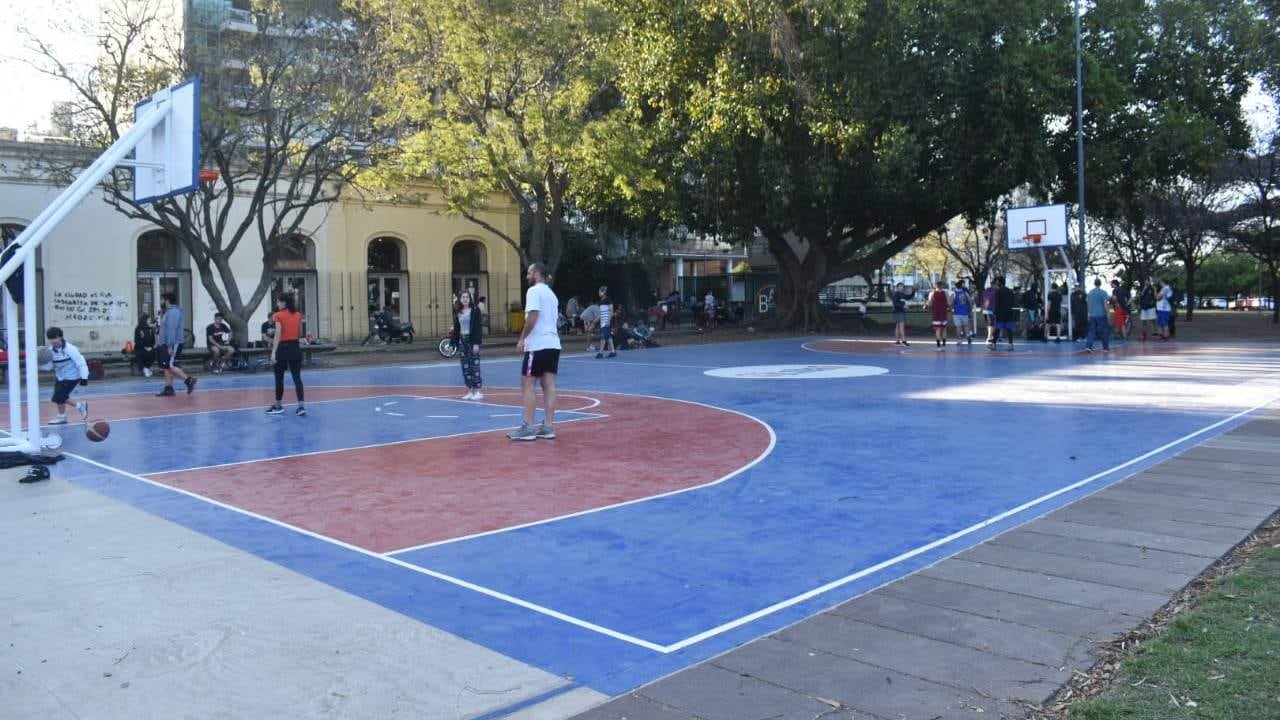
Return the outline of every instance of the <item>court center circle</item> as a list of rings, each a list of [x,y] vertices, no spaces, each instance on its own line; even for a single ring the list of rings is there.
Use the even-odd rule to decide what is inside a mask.
[[[716,377],[739,379],[826,379],[864,377],[884,374],[889,372],[887,368],[866,365],[822,364],[791,364],[787,365],[765,365],[718,368],[704,371],[705,375]]]

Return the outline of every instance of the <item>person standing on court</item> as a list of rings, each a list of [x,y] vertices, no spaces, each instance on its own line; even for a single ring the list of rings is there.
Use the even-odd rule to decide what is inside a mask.
[[[954,291],[952,295],[952,310],[958,336],[957,341],[966,340],[968,344],[972,344],[973,330],[971,323],[971,298],[963,280],[958,280],[955,284]]]
[[[1016,323],[1016,307],[1017,299],[1013,291],[1008,288],[1004,277],[997,277],[994,309],[995,331],[993,338],[988,341],[988,349],[995,350],[1002,332],[1006,336],[1009,352],[1014,350],[1013,336]]]
[[[160,324],[160,345],[156,350],[157,362],[163,370],[165,384],[158,396],[171,396],[175,394],[173,384],[175,379],[182,380],[189,395],[194,390],[197,379],[186,374],[177,364],[183,349],[183,315],[174,293],[164,293],[161,298],[164,309]]]
[[[895,344],[909,346],[906,337],[906,324],[907,302],[914,296],[914,292],[908,294],[902,281],[895,284],[895,290],[892,294],[892,307],[895,326]]]
[[[1160,288],[1156,295],[1157,332],[1161,340],[1166,342],[1169,338],[1169,326],[1173,308],[1172,300],[1174,292],[1167,281],[1157,280]]]
[[[1110,294],[1102,288],[1102,278],[1095,278],[1094,287],[1087,295],[1088,326],[1085,352],[1092,353],[1095,337],[1100,336],[1104,352],[1109,352],[1110,329],[1107,304],[1110,299]]]
[[[468,389],[463,400],[483,400],[482,381],[479,365],[483,326],[483,317],[479,309],[472,306],[471,292],[463,290],[459,295],[454,307],[453,337],[457,338],[457,344],[459,348],[464,383]]]
[[[607,345],[609,358],[616,357],[616,350],[613,337],[612,328],[613,305],[607,294],[608,290],[607,286],[601,286],[598,291],[599,301],[598,305],[599,335],[599,346],[595,358],[599,359],[604,358]],[[529,307],[526,303],[526,313]],[[552,321],[554,326],[554,316]],[[558,306],[556,312],[558,313]]]
[[[940,282],[931,292],[928,301],[931,313],[931,324],[935,333],[935,342],[939,351],[944,350],[946,343],[946,332],[949,319],[949,301],[947,295]]]
[[[289,291],[280,295],[277,300],[277,312],[273,315],[274,329],[270,358],[273,364],[275,379],[275,403],[266,411],[268,415],[283,415],[282,401],[284,390],[284,374],[287,368],[292,377],[297,401],[296,416],[305,416],[307,412],[304,403],[304,389],[301,376],[302,356],[300,345],[303,315],[297,310],[295,295]]]
[[[149,315],[144,313],[140,315],[139,321],[134,331],[133,348],[134,360],[145,377],[151,377],[153,373],[150,367],[155,361],[156,334],[151,324]]]
[[[1130,295],[1128,288],[1122,286],[1119,279],[1113,279],[1111,283],[1112,291],[1111,297],[1114,310],[1114,325],[1117,336],[1122,340],[1127,340],[1129,328],[1128,322]]]
[[[1048,307],[1045,329],[1046,342],[1051,332],[1055,343],[1060,343],[1062,332],[1062,295],[1057,284],[1052,283],[1047,297]]]
[[[547,272],[545,265],[537,261],[528,266],[527,277],[529,288],[526,293],[524,327],[516,348],[523,356],[521,368],[522,394],[524,414],[521,426],[507,435],[511,440],[526,441],[556,438],[553,426],[556,401],[555,383],[561,346],[556,323],[559,305],[558,298],[546,284]],[[535,383],[540,383],[543,391],[544,409],[543,422],[535,428],[536,394]],[[603,291],[601,307],[604,307]]]

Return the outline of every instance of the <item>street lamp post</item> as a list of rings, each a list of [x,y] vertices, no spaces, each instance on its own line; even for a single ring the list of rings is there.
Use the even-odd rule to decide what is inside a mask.
[[[1078,283],[1082,288],[1086,282],[1086,264],[1087,250],[1085,230],[1086,221],[1084,167],[1084,139],[1082,119],[1082,102],[1083,92],[1080,10],[1080,0],[1075,0],[1074,7],[1075,70],[1076,74],[1076,130],[1078,189],[1078,240],[1079,260]]]

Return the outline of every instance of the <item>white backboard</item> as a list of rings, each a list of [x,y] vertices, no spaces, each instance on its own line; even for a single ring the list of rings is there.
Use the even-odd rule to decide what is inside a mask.
[[[1066,204],[1013,208],[1007,208],[1005,218],[1007,248],[1012,251],[1040,248],[1065,247],[1068,243]]]
[[[167,117],[136,146],[135,159],[138,164],[134,169],[134,202],[148,202],[194,190],[199,186],[200,128],[200,79],[196,77],[158,93],[151,98],[138,104],[135,109],[135,121],[139,120],[168,98]]]

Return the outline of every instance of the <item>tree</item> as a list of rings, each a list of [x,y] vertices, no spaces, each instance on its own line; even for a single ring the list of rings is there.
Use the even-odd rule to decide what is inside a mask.
[[[1256,61],[1258,22],[1251,9],[1251,0],[1225,0],[1207,3],[1196,0],[1096,0],[1082,17],[1084,64],[1084,130],[1086,141],[1086,203],[1090,220],[1099,222],[1110,255],[1123,266],[1130,281],[1145,279],[1164,250],[1149,226],[1149,198],[1180,181],[1203,179],[1225,159],[1249,146],[1249,129],[1241,108]],[[1074,202],[1076,194],[1076,124],[1073,116],[1054,141],[1061,171],[1054,195]]]
[[[972,279],[971,290],[980,297],[997,265],[1007,259],[1006,243],[1003,235],[1002,208],[996,200],[986,204],[981,211],[967,214],[947,225],[940,234],[938,240],[939,244],[958,264],[962,271]]]
[[[619,101],[610,82],[611,62],[604,41],[614,30],[613,14],[593,0],[565,1],[510,0],[500,3],[471,0],[371,0],[354,4],[377,34],[382,77],[377,94],[387,109],[382,124],[410,126],[390,164],[377,170],[383,184],[394,184],[404,178],[425,178],[438,188],[450,210],[497,235],[518,251],[523,262],[544,261],[554,273],[564,251],[564,215],[571,206],[589,210],[591,202],[575,199],[575,183],[594,183],[626,196],[637,173],[617,173],[615,167],[644,152],[616,110]],[[477,214],[497,193],[511,197],[530,221],[528,237],[514,237],[483,221]]]
[[[1157,232],[1162,235],[1164,247],[1182,264],[1185,275],[1185,293],[1189,300],[1197,296],[1197,273],[1210,255],[1218,248],[1222,223],[1221,216],[1228,200],[1219,174],[1200,180],[1183,180],[1150,197],[1151,215]],[[1192,301],[1186,305],[1186,319],[1191,322],[1196,304]]]
[[[96,38],[103,55],[98,65],[83,70],[59,61],[56,52],[28,32],[42,70],[67,82],[76,95],[71,115],[76,118],[78,140],[96,149],[116,140],[131,122],[133,103],[180,78],[202,73],[201,166],[218,170],[219,179],[185,195],[139,205],[132,200],[132,172],[117,169],[103,184],[106,200],[125,216],[155,225],[180,241],[191,257],[202,284],[241,342],[247,339],[248,321],[271,287],[276,259],[342,191],[352,189],[359,164],[382,143],[373,132],[372,80],[364,49],[368,43],[362,29],[328,2],[254,2],[253,30],[218,31],[227,18],[214,11],[192,11],[186,37],[206,37],[203,43],[165,48],[154,39],[172,36],[171,19],[161,13],[166,4],[156,1],[114,0],[104,6]],[[263,259],[253,288],[241,288],[232,269],[232,258],[245,242],[259,245]],[[47,169],[56,176],[77,169],[49,165]]]
[[[1263,266],[1269,276],[1271,297],[1280,301],[1280,134],[1275,134],[1261,151],[1242,156],[1232,165],[1232,175],[1245,199],[1235,208],[1224,215],[1228,237],[1235,248],[1256,258]],[[1280,324],[1280,304],[1274,304],[1271,322]]]
[[[620,87],[637,118],[665,132],[655,147],[668,153],[654,160],[673,170],[665,176],[680,187],[681,214],[695,230],[719,237],[764,238],[780,269],[778,323],[814,327],[827,322],[816,294],[830,282],[871,271],[961,213],[975,211],[1012,188],[1050,174],[1045,117],[1054,95],[1064,96],[1065,43],[1057,28],[1068,27],[1063,4],[1055,0],[1019,2],[841,3],[812,0],[784,2],[638,0],[619,9],[625,19],[619,37]]]

